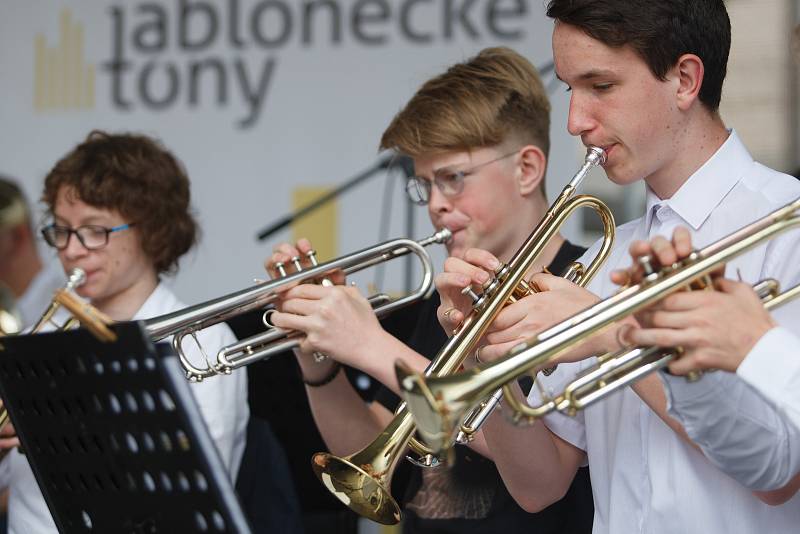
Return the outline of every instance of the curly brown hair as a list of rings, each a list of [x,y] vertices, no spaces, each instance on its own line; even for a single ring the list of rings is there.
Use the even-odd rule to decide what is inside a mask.
[[[190,209],[190,183],[182,164],[158,141],[146,136],[130,134],[113,134],[96,130],[90,133],[84,141],[60,160],[46,176],[42,199],[51,213],[61,188],[71,188],[82,201],[94,207],[117,211],[131,222],[135,222],[141,238],[142,248],[151,260],[158,274],[177,270],[178,260],[197,242],[199,230]]]

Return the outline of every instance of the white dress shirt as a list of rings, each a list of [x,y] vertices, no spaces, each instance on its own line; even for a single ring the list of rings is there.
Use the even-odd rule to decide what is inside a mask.
[[[249,418],[249,408],[247,402],[247,382],[246,373],[244,369],[235,371],[230,375],[209,378],[200,383],[192,383],[191,388],[212,438],[216,445],[221,458],[233,481],[237,474],[245,446],[247,422]],[[9,534],[21,534],[58,532],[25,456],[14,449],[3,462],[9,463],[11,472],[8,524]],[[181,309],[185,307],[165,285],[159,284],[134,317],[134,321],[149,318]],[[235,341],[235,337],[227,325],[217,325],[199,332],[198,338],[207,352],[214,355],[220,347]],[[185,350],[192,361],[203,361],[194,342],[185,343]]]
[[[770,490],[785,486],[800,470],[800,340],[787,329],[780,327],[771,330],[758,342],[739,367],[736,375],[722,372],[706,374],[700,382],[689,383],[679,377],[661,376],[667,388],[670,414],[681,422],[687,432],[713,463],[743,485],[756,490]]]
[[[800,433],[800,338],[784,328],[778,327],[772,329],[760,339],[738,368],[737,375],[774,404]],[[795,472],[800,471],[799,465]]]
[[[796,498],[781,506],[771,507],[756,499],[751,492],[722,472],[672,430],[629,388],[624,388],[572,418],[558,413],[545,417],[545,423],[554,433],[587,453],[590,467],[595,506],[594,534],[638,533],[657,534],[691,533],[720,534],[763,532],[796,532],[800,521],[800,499]],[[656,235],[670,235],[677,224],[690,228],[695,246],[702,247],[800,196],[800,182],[756,163],[732,131],[727,141],[670,199],[661,201],[649,190],[645,216],[617,228],[615,246],[608,260],[588,288],[603,299],[618,289],[609,279],[610,270],[629,267],[631,261],[628,251],[631,241],[648,239]],[[796,282],[800,263],[800,237],[795,233],[762,245],[728,264],[728,273],[740,272],[743,280],[753,282],[770,275],[785,283]],[[550,377],[539,376],[538,380],[550,394],[559,393],[576,374],[594,363],[594,358],[574,364],[561,364]],[[600,243],[587,250],[584,259],[593,257]],[[536,387],[530,397],[531,404],[539,404]]]

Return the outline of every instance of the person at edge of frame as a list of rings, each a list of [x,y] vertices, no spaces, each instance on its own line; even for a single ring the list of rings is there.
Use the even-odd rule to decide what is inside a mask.
[[[86,274],[86,282],[74,291],[115,321],[144,319],[185,308],[161,278],[176,271],[179,259],[195,244],[198,229],[190,208],[190,182],[180,162],[158,142],[146,136],[92,131],[86,139],[58,161],[46,177],[42,196],[50,221],[41,229],[45,241],[56,250],[63,269],[82,268]],[[245,454],[249,415],[245,371],[234,371],[232,375],[190,384],[209,431],[231,480],[235,480]],[[56,527],[25,456],[18,451],[13,426],[9,424],[3,430],[3,446],[12,449],[3,461],[10,468],[8,528],[11,534],[56,532]],[[222,324],[198,333],[200,344],[210,352],[236,341],[229,329]],[[203,360],[197,345],[188,344],[187,357],[199,364]]]
[[[669,232],[679,224],[690,228],[694,242],[702,247],[800,196],[800,185],[795,179],[755,163],[734,130],[727,129],[718,111],[730,45],[731,26],[723,0],[674,0],[666,3],[641,0],[550,0],[546,13],[555,20],[552,40],[556,74],[571,91],[567,129],[586,145],[600,146],[608,152],[604,170],[612,182],[623,185],[644,181],[647,187],[646,211],[640,218],[618,227],[611,256],[586,290],[548,274],[534,274],[533,281],[545,291],[522,299],[501,312],[480,354],[483,360],[495,359],[520,342],[617,291],[608,272],[627,266],[630,243]],[[796,445],[786,421],[760,404],[746,402],[740,393],[749,386],[730,373],[711,373],[685,395],[681,411],[706,408],[707,398],[700,393],[713,387],[723,392],[713,403],[735,402],[738,410],[771,431],[738,436],[737,444],[749,451],[750,470],[761,474],[747,487],[729,477],[728,468],[708,461],[713,444],[693,441],[669,401],[674,398],[675,384],[650,375],[570,418],[560,412],[545,416],[544,421],[527,428],[512,427],[498,415],[489,416],[483,428],[487,444],[509,491],[526,510],[539,510],[560,498],[580,464],[590,463],[595,509],[593,533],[667,533],[792,532],[800,522],[800,508],[787,464]],[[732,261],[726,268],[751,283],[771,276],[788,288],[800,279],[800,245],[797,234],[789,233]],[[436,283],[443,301],[437,316],[449,332],[470,308],[460,292],[470,281],[477,284],[496,261],[490,250],[467,250],[464,261],[451,261]],[[618,329],[635,323],[633,316],[592,337],[560,356],[556,372],[537,375],[547,395],[558,395],[579,372],[594,365],[593,356],[622,349]],[[542,398],[535,387],[528,400],[538,406]],[[599,244],[586,253],[591,258]],[[776,446],[779,454],[768,454]]]

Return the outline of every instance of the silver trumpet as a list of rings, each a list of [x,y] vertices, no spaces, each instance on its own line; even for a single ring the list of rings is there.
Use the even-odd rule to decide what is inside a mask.
[[[433,288],[434,268],[425,247],[432,244],[445,244],[453,236],[447,228],[419,241],[403,238],[388,241],[321,264],[317,262],[314,251],[309,251],[307,258],[313,266],[304,270],[300,258],[292,258],[296,272],[208,301],[145,321],[146,331],[155,342],[174,335],[172,343],[190,381],[199,381],[218,374],[229,374],[235,369],[269,357],[299,345],[304,335],[272,327],[267,320],[270,309],[266,311],[262,320],[269,330],[220,349],[213,359],[206,356],[206,368],[199,367],[189,360],[183,349],[183,339],[189,335],[197,342],[196,333],[203,329],[252,310],[265,308],[276,300],[281,292],[298,284],[318,282],[328,284],[328,277],[339,270],[346,275],[410,254],[416,255],[422,267],[422,278],[416,289],[408,295],[394,300],[382,293],[369,298],[378,317],[382,317],[401,307],[428,296]],[[280,273],[286,273],[282,266],[278,266]]]

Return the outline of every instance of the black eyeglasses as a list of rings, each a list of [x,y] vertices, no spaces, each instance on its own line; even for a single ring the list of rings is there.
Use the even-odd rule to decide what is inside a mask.
[[[130,228],[136,223],[129,223],[110,228],[97,225],[83,225],[74,229],[69,227],[52,224],[42,228],[41,232],[44,239],[49,245],[59,250],[63,250],[67,248],[71,235],[75,234],[82,245],[89,250],[94,250],[102,248],[106,246],[108,242],[110,234]]]
[[[411,201],[416,204],[421,205],[425,205],[430,201],[432,186],[435,185],[444,196],[450,198],[455,197],[463,191],[465,178],[473,174],[480,169],[491,164],[516,154],[519,150],[515,150],[491,160],[479,164],[465,170],[457,171],[442,171],[434,175],[432,180],[417,176],[409,178],[406,185],[406,191]]]

